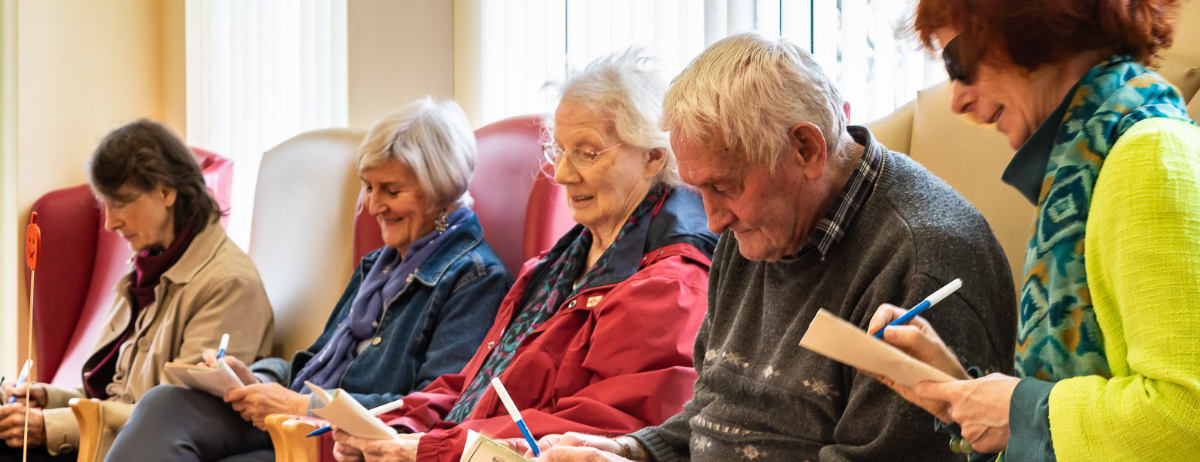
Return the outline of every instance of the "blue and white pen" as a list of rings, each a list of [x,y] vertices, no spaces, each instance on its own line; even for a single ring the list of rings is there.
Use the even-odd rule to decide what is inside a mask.
[[[217,367],[218,369],[222,367],[223,363],[221,360],[225,354],[228,344],[230,338],[228,333],[224,333],[221,338],[218,351],[216,357]]]
[[[921,302],[891,322],[886,326],[875,333],[874,336],[879,339],[882,339],[884,330],[889,326],[893,326],[906,324],[922,312],[937,303],[941,301],[963,286],[961,279],[957,278],[927,297]]]
[[[20,372],[17,380],[13,389],[18,388],[26,383],[28,375],[32,365],[32,360],[27,359],[24,364]],[[17,399],[17,395],[14,395],[9,398],[8,404],[15,403]],[[26,394],[28,395],[28,391]]]
[[[524,421],[518,409],[507,392],[505,388],[498,377],[493,377],[491,383],[502,403],[524,437],[530,446],[532,452],[535,457],[540,456],[540,451],[534,438]]]

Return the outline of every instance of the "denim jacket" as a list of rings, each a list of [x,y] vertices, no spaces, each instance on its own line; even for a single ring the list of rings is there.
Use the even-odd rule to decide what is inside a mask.
[[[472,217],[454,232],[432,256],[417,269],[411,282],[389,303],[376,330],[376,335],[354,359],[337,385],[368,408],[389,402],[421,389],[442,374],[457,373],[473,355],[494,319],[500,302],[512,283],[512,276],[492,249],[483,239],[483,231],[477,219]],[[377,249],[366,255],[356,269],[321,334],[309,348],[296,352],[289,366],[281,358],[269,358],[257,362],[250,368],[260,377],[288,385],[291,379],[327,342],[339,323],[348,315],[363,278],[377,260],[381,250]]]

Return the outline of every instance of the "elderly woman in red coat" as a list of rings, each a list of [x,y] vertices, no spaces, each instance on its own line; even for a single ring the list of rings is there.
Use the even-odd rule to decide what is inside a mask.
[[[692,343],[706,308],[708,268],[716,237],[706,229],[706,218],[700,197],[681,187],[667,133],[658,128],[665,83],[643,67],[647,59],[632,51],[598,60],[563,84],[562,98],[554,116],[553,139],[545,151],[556,182],[563,184],[574,219],[579,223],[544,254],[527,262],[514,287],[502,301],[497,318],[479,350],[459,374],[444,375],[420,392],[405,397],[405,407],[382,418],[404,434],[396,439],[369,441],[336,431],[334,453],[339,461],[458,461],[469,429],[498,439],[522,437],[488,382],[497,376],[505,385],[535,437],[568,431],[618,435],[661,422],[679,411],[693,392]]]

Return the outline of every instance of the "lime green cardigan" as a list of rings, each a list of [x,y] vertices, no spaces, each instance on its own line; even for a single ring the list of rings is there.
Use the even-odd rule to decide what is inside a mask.
[[[1058,381],[1049,395],[1049,421],[1054,450],[1059,461],[1094,460],[1200,460],[1200,128],[1177,120],[1154,118],[1135,123],[1116,143],[1102,166],[1093,194],[1084,245],[1087,280],[1113,378],[1086,376]]]

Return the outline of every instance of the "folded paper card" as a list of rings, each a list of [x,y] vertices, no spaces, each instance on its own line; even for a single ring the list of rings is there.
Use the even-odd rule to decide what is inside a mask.
[[[887,377],[897,383],[911,387],[922,381],[946,382],[955,380],[952,376],[912,357],[895,347],[866,333],[853,324],[839,318],[822,308],[814,318],[805,334],[801,339],[800,346],[840,362],[859,369]]]
[[[242,387],[243,384],[230,367],[212,368],[201,365],[174,362],[165,364],[165,371],[168,377],[181,384],[195,390],[203,391],[217,397],[223,397],[228,390]]]
[[[315,415],[324,419],[340,430],[357,437],[374,440],[394,438],[397,432],[371,413],[368,409],[354,399],[350,394],[338,389],[330,393],[310,382],[304,383],[322,403],[323,407],[310,411]]]
[[[525,462],[529,460],[511,449],[510,447],[502,443],[482,435],[472,430],[468,430],[466,441],[463,452],[460,458],[460,462]]]

